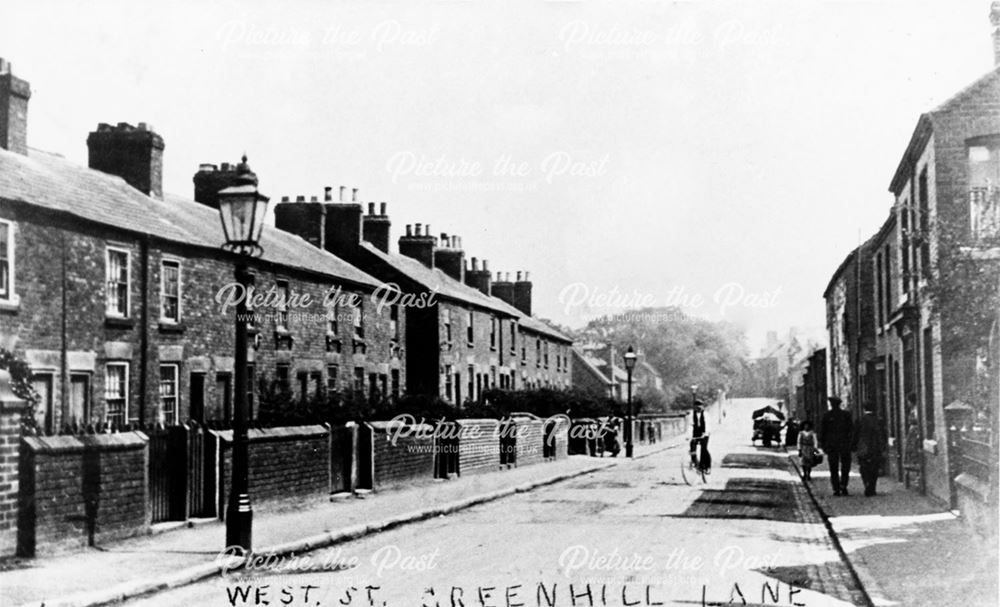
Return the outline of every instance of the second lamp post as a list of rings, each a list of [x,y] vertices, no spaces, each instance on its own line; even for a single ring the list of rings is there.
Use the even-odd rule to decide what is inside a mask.
[[[625,437],[625,454],[627,458],[633,457],[633,440],[632,436],[633,432],[632,411],[632,377],[637,358],[637,355],[631,345],[623,356],[628,380]]]

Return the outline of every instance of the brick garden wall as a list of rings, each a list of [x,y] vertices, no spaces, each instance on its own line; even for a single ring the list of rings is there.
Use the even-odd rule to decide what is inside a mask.
[[[253,429],[249,430],[249,461],[250,493],[255,502],[329,493],[330,488],[330,434],[327,427],[320,425]],[[224,512],[227,498],[226,492],[230,485],[232,462],[232,431],[215,431],[221,442],[222,477],[220,481],[220,512]]]
[[[0,558],[15,554],[17,542],[17,527],[19,488],[18,472],[20,433],[20,427],[23,404],[19,402],[5,403],[0,401]],[[0,377],[0,391],[7,380]]]
[[[149,528],[147,437],[138,431],[118,434],[77,436],[27,437],[21,440],[19,524],[19,554],[23,556],[53,553],[80,548],[147,532]]]
[[[396,427],[388,422],[372,422],[366,425],[372,433],[373,471],[373,481],[375,489],[387,488],[413,481],[429,480],[434,477],[434,460],[432,428],[426,425],[410,426],[405,431],[395,432]]]
[[[499,421],[494,419],[466,419],[458,421],[461,431],[459,442],[459,473],[462,475],[497,471],[499,467]]]
[[[543,420],[520,418],[516,421],[516,438],[516,462],[517,466],[523,466],[543,462]]]

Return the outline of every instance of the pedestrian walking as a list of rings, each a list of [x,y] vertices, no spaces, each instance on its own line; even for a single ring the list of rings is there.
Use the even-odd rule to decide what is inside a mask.
[[[825,413],[821,422],[820,435],[820,446],[829,458],[830,477],[834,495],[841,496],[848,496],[848,485],[851,463],[851,453],[853,433],[853,421],[849,412],[842,409],[842,400],[837,397],[829,397],[830,410]]]
[[[813,429],[813,423],[807,419],[802,425],[797,435],[797,442],[798,452],[803,471],[803,479],[807,481],[811,481],[811,470],[818,462],[819,457],[817,447],[817,438]]]
[[[858,422],[853,441],[853,447],[858,459],[859,469],[864,487],[864,495],[868,497],[876,495],[877,480],[885,451],[886,441],[879,422],[874,414],[873,406],[869,404],[864,406],[863,414]]]

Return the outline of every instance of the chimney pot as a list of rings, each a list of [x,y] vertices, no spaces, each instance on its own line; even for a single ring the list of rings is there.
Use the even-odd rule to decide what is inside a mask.
[[[216,170],[216,165],[209,163],[200,163],[199,166],[199,171],[212,172]]]
[[[412,236],[412,227],[409,223],[405,226],[406,236],[408,237]]]
[[[281,198],[281,202],[289,202],[289,196],[282,196]]]
[[[303,195],[297,195],[296,198],[296,202],[304,202],[305,200],[305,196]]]
[[[416,223],[414,227],[415,231],[415,236],[419,236],[418,237],[422,235],[422,224],[420,223]]]
[[[431,236],[432,234],[431,228],[430,224],[427,224],[425,233],[427,236]]]
[[[341,185],[339,191],[339,202],[342,203],[346,202],[345,199],[346,186]]]
[[[488,265],[488,260],[484,259],[483,261],[482,259],[482,269],[483,271],[488,273],[489,272]]]
[[[530,281],[529,274],[531,274],[527,271],[525,271],[524,274],[524,279],[522,279],[526,282]]]
[[[387,203],[385,202],[381,202],[380,205],[380,215],[385,216],[387,215]]]
[[[447,233],[441,233],[440,236],[441,243],[442,247],[448,247],[449,245],[448,237]]]
[[[353,204],[358,202],[357,197],[357,193],[358,195],[359,188],[352,188],[352,200]]]
[[[471,265],[472,271],[478,271],[478,260],[476,257],[472,257],[471,260]]]
[[[6,74],[10,73],[12,67],[11,63],[4,59],[0,57],[0,75]]]
[[[316,196],[310,196],[310,202],[318,202],[318,197]]]
[[[522,273],[521,271],[517,271],[516,274],[516,281],[519,282],[522,280]]]
[[[375,214],[375,203],[373,202],[369,202],[368,205],[368,215],[371,215],[370,216]]]
[[[332,201],[332,186],[325,186],[324,189],[324,201]]]

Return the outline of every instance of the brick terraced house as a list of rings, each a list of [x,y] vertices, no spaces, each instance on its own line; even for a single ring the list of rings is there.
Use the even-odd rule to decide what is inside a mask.
[[[340,187],[338,200],[334,202],[330,186],[324,192],[323,201],[297,196],[295,202],[286,197],[275,208],[276,225],[346,260],[395,289],[384,289],[376,298],[386,302],[407,301],[396,314],[405,317],[407,332],[400,335],[404,345],[408,385],[412,394],[436,395],[455,405],[479,401],[487,389],[568,388],[571,380],[570,339],[531,314],[531,283],[519,272],[516,281],[493,281],[485,259],[480,269],[477,258],[466,264],[460,237],[443,233],[437,238],[423,224],[407,225],[405,234],[398,238],[398,252],[390,251],[390,222],[386,203],[369,202],[366,215],[354,189],[348,202],[345,187]]]
[[[996,305],[995,273],[1000,260],[1000,27],[995,31],[996,67],[934,109],[920,116],[889,185],[894,200],[888,218],[868,243],[851,253],[835,274],[825,294],[830,341],[828,353],[829,393],[849,399],[855,413],[859,404],[873,404],[888,437],[889,449],[885,471],[931,497],[961,509],[977,526],[996,531],[997,484],[997,430],[1000,365],[1000,312]],[[994,27],[1000,26],[1000,3],[993,7]]]
[[[37,424],[49,433],[71,424],[186,421],[229,418],[233,401],[234,307],[222,311],[216,297],[223,286],[233,282],[234,258],[220,248],[224,240],[213,195],[250,167],[243,164],[202,165],[196,176],[196,200],[162,193],[163,139],[146,125],[102,124],[88,137],[89,167],[79,166],[59,156],[26,147],[26,116],[30,87],[1,64],[0,93],[2,148],[0,152],[0,346],[28,361],[42,403],[37,409]],[[405,391],[405,362],[393,337],[406,332],[405,317],[370,306],[370,296],[381,283],[349,263],[286,232],[265,226],[262,237],[263,256],[251,263],[256,289],[282,294],[310,294],[311,306],[259,309],[248,354],[252,378],[264,376],[284,383],[298,396],[329,389],[380,390],[383,395]],[[330,289],[357,295],[360,306],[331,316],[321,303]],[[251,393],[251,415],[257,413]]]

